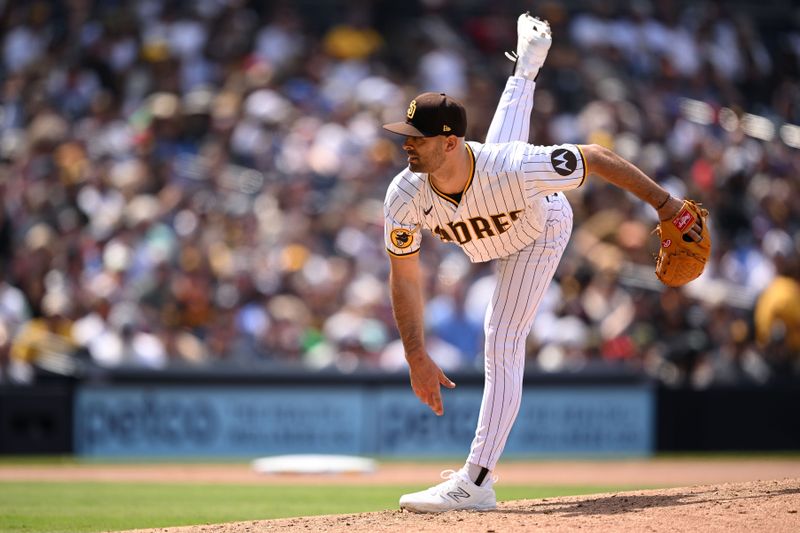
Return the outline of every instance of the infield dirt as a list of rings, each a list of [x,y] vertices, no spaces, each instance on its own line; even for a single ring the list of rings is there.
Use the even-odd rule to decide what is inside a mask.
[[[661,458],[597,461],[503,462],[497,472],[503,485],[613,485],[683,487],[544,499],[501,502],[496,511],[480,513],[470,512],[453,512],[440,515],[417,515],[393,510],[371,513],[295,518],[142,530],[136,533],[246,533],[282,531],[347,533],[351,532],[512,533],[529,531],[544,532],[670,532],[779,533],[800,532],[800,458],[720,458],[704,459]],[[243,464],[149,464],[0,465],[0,481],[85,481],[286,484],[417,485],[421,488],[439,481],[438,471],[453,464],[422,463],[382,463],[377,472],[367,475],[259,475]]]
[[[371,513],[309,517],[148,530],[149,533],[244,533],[282,531],[343,532],[484,532],[488,533],[547,532],[696,532],[723,533],[746,532],[795,533],[800,531],[800,479],[785,479],[658,490],[622,492],[584,496],[502,502],[494,512],[451,512],[438,515],[420,515],[394,510]]]

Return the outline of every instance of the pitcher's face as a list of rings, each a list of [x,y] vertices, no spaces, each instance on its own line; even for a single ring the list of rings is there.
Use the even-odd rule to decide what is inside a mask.
[[[403,147],[407,154],[408,167],[414,172],[427,173],[433,173],[442,165],[445,160],[445,145],[447,137],[441,135],[430,137],[406,137]]]

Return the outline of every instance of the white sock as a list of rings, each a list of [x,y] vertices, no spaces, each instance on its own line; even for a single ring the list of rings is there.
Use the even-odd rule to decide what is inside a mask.
[[[470,480],[474,483],[479,486],[485,485],[487,481],[491,478],[489,470],[482,466],[470,463],[466,463],[467,474]],[[480,478],[480,483],[477,482]]]

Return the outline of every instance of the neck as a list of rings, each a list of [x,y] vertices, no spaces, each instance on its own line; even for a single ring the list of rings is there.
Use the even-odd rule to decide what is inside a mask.
[[[463,191],[470,177],[471,159],[469,152],[465,144],[462,141],[451,156],[433,173],[429,174],[429,178],[438,190],[446,194],[456,194]]]

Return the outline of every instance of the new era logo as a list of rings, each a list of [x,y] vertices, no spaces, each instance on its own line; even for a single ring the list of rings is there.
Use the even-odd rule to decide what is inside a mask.
[[[683,232],[694,223],[695,219],[691,212],[687,209],[683,209],[673,220],[673,223],[679,231]]]

